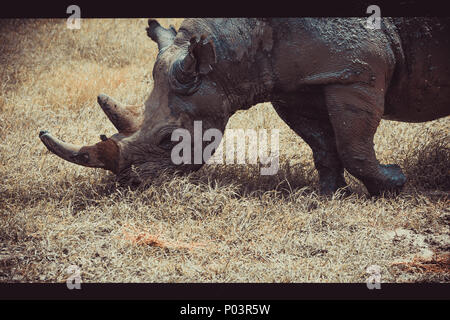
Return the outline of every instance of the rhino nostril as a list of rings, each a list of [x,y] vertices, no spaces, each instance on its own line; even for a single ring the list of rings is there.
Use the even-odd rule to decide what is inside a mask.
[[[85,163],[87,163],[89,160],[89,154],[87,153],[81,153],[75,152],[69,157],[72,158],[74,160],[79,161]]]

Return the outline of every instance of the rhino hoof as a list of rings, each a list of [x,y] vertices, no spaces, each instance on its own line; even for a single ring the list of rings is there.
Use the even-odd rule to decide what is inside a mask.
[[[399,194],[403,187],[406,182],[406,178],[401,169],[398,165],[394,164],[390,164],[386,165],[381,164],[380,167],[383,177],[383,179],[374,180],[370,181],[363,181],[371,195],[376,197],[384,195],[387,196],[390,194],[395,196]]]

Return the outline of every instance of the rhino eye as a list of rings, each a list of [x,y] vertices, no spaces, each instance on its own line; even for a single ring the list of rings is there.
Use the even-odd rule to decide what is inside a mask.
[[[198,90],[201,83],[201,77],[197,73],[193,73],[185,72],[181,66],[180,61],[176,61],[171,67],[169,73],[169,83],[172,90],[176,93],[181,95],[188,96],[194,94]]]
[[[171,140],[171,134],[167,134],[162,138],[158,144],[159,147],[165,150],[171,150],[174,144],[174,141]]]

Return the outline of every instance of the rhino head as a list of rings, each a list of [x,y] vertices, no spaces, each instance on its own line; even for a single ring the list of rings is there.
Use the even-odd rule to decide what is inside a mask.
[[[190,171],[198,169],[204,163],[175,165],[171,158],[171,150],[176,143],[171,138],[174,130],[182,128],[188,131],[194,138],[194,121],[201,120],[203,131],[213,127],[223,131],[228,118],[222,110],[226,109],[226,99],[219,85],[210,79],[212,68],[216,62],[216,54],[214,44],[203,35],[195,34],[182,28],[177,32],[172,26],[168,29],[161,27],[157,21],[150,19],[146,34],[157,43],[159,52],[153,70],[154,87],[144,106],[126,106],[103,94],[98,96],[98,103],[119,132],[109,137],[101,135],[101,141],[91,146],[78,146],[64,142],[54,137],[47,131],[41,131],[38,135],[46,147],[56,155],[70,162],[88,167],[101,168],[112,171],[119,176],[119,180],[136,180],[140,182],[150,179],[164,170],[173,171]]]

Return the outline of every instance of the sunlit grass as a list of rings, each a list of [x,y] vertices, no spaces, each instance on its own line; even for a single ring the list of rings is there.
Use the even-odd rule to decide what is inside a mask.
[[[449,272],[425,272],[419,268],[401,268],[395,263],[421,256],[425,249],[444,255],[449,249],[449,118],[422,124],[382,122],[375,139],[376,152],[381,163],[400,163],[409,179],[401,195],[393,199],[370,199],[360,181],[346,175],[355,194],[343,200],[338,194],[332,200],[318,196],[317,176],[309,147],[280,120],[268,102],[233,115],[227,128],[280,128],[280,171],[274,176],[260,176],[258,165],[206,166],[196,173],[181,177],[160,177],[149,188],[133,190],[117,186],[113,175],[99,169],[84,168],[64,161],[48,152],[38,138],[38,131],[46,128],[69,143],[90,144],[98,141],[99,134],[111,134],[116,131],[96,103],[97,94],[103,92],[127,104],[143,103],[152,88],[151,73],[158,47],[146,36],[146,19],[123,19],[106,20],[84,19],[81,30],[66,30],[64,20],[0,21],[0,190],[0,281],[65,281],[67,266],[74,264],[80,266],[83,282],[362,282],[368,277],[364,270],[373,263],[382,267],[382,281],[449,281]],[[403,236],[392,237],[390,232],[399,228],[411,230],[413,239]],[[170,22],[179,28],[180,19],[160,19],[166,27]],[[415,241],[414,235],[426,235],[427,242]]]

